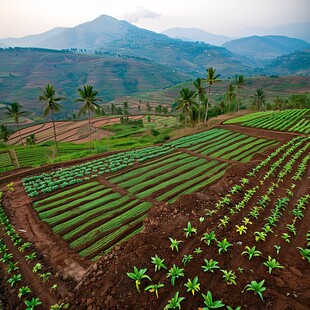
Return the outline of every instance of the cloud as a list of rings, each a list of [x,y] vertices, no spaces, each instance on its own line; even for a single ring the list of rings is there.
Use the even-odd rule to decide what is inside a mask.
[[[131,23],[136,23],[141,19],[159,19],[161,15],[161,14],[151,11],[143,7],[137,7],[135,11],[125,13],[122,18],[123,19]]]

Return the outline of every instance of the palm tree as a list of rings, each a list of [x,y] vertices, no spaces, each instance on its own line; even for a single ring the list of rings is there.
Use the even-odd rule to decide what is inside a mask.
[[[59,153],[59,152],[57,140],[56,136],[56,132],[54,118],[54,113],[58,112],[63,106],[58,102],[67,98],[63,97],[56,97],[56,92],[53,85],[49,84],[46,84],[45,89],[41,89],[42,94],[39,97],[39,101],[44,101],[46,104],[45,108],[43,112],[43,116],[46,117],[50,114],[51,114],[52,124],[53,124],[54,138],[56,147],[57,157]]]
[[[217,78],[219,78],[220,74],[216,74],[216,69],[212,67],[209,67],[207,70],[207,74],[205,74],[206,78],[204,80],[208,85],[209,83],[208,92],[210,100],[211,102],[210,94],[211,96],[211,89],[212,85],[217,83],[221,82],[221,80]],[[207,122],[208,114],[208,105],[206,105],[206,110],[204,122],[206,123]]]
[[[79,92],[81,98],[76,99],[75,101],[78,102],[82,102],[84,103],[81,108],[78,115],[80,116],[83,115],[88,114],[89,135],[89,152],[91,149],[91,125],[90,120],[91,112],[94,112],[101,109],[101,107],[95,102],[97,101],[101,101],[102,103],[102,99],[96,97],[98,93],[97,91],[93,90],[93,86],[91,85],[83,85],[83,90],[82,88],[78,88],[78,92]]]
[[[200,120],[200,116],[202,101],[204,100],[205,94],[205,89],[203,86],[203,80],[202,78],[198,78],[193,82],[195,89],[194,97],[197,98],[198,102],[198,128],[199,126]]]
[[[259,108],[260,112],[262,110],[262,106],[265,105],[265,94],[263,89],[262,88],[258,88],[260,89],[257,89],[255,95],[254,94],[254,99],[255,109],[258,110]]]
[[[228,111],[229,113],[231,109],[231,105],[232,101],[236,98],[235,88],[237,87],[231,83],[230,82],[227,90],[225,94],[225,98],[229,100],[229,104]]]
[[[6,142],[8,141],[11,134],[11,132],[8,128],[7,125],[3,124],[1,124],[0,127],[0,140],[4,140],[2,141]]]
[[[184,125],[186,129],[186,126],[187,116],[188,116],[190,111],[193,107],[197,106],[197,104],[194,100],[194,95],[195,91],[189,90],[189,88],[183,88],[180,92],[180,98],[178,99],[178,103],[176,107],[176,110],[181,110],[183,115],[184,115],[185,120],[184,121],[185,125]]]
[[[239,112],[240,108],[240,104],[239,99],[240,92],[243,87],[244,86],[246,81],[243,75],[239,75],[235,77],[235,79],[237,91],[236,97],[237,101],[236,110],[237,111]]]
[[[19,124],[19,118],[28,113],[25,111],[21,111],[21,106],[19,103],[15,102],[14,102],[10,104],[12,105],[6,107],[7,109],[6,115],[10,117],[14,120],[17,125],[18,130],[21,144],[23,144],[23,143],[20,131]]]

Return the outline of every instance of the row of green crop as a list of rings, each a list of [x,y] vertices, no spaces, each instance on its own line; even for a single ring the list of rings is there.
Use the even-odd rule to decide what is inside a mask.
[[[5,153],[0,153],[0,172],[6,171],[11,169],[14,168],[12,161],[8,152],[3,152]]]
[[[242,126],[252,127],[259,128],[284,131],[288,129],[293,126],[305,117],[306,114],[309,114],[310,109],[296,109],[292,110],[287,110],[276,112],[265,117],[248,121],[242,123]],[[309,123],[307,122],[304,124],[306,125],[291,131],[297,131],[301,133],[307,133],[309,128]]]
[[[243,123],[247,121],[249,121],[255,119],[261,119],[266,116],[277,112],[271,111],[260,111],[262,112],[257,112],[251,113],[241,116],[230,119],[224,122],[224,124],[228,124]]]

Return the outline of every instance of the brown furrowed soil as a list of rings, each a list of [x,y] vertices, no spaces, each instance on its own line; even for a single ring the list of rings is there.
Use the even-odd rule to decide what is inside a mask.
[[[294,221],[294,216],[291,212],[300,198],[310,194],[310,167],[308,166],[300,181],[295,181],[291,179],[303,158],[309,154],[303,154],[293,166],[292,171],[288,173],[270,195],[270,200],[266,207],[260,210],[258,219],[249,216],[250,211],[266,193],[271,185],[277,182],[276,176],[271,176],[268,180],[263,179],[271,164],[276,162],[281,155],[275,157],[253,177],[248,177],[247,173],[277,148],[270,147],[264,154],[256,154],[248,164],[229,161],[231,166],[221,179],[197,193],[182,196],[173,204],[155,201],[144,222],[144,228],[141,233],[118,245],[110,252],[102,257],[95,263],[81,257],[67,246],[60,236],[55,235],[47,224],[40,221],[32,206],[32,200],[25,194],[18,174],[14,175],[10,181],[14,181],[14,191],[9,191],[5,183],[0,184],[0,190],[3,191],[2,205],[11,222],[23,240],[31,242],[31,248],[22,253],[13,244],[2,227],[0,227],[0,237],[6,243],[14,258],[18,263],[24,281],[12,287],[7,281],[10,276],[6,269],[8,264],[0,262],[1,273],[0,288],[0,309],[25,309],[24,299],[38,297],[44,306],[39,306],[35,309],[49,309],[49,306],[58,303],[70,303],[70,309],[88,310],[111,309],[153,310],[163,309],[176,293],[185,298],[181,303],[181,309],[197,309],[205,307],[202,295],[210,291],[214,300],[219,300],[235,309],[238,305],[243,309],[310,309],[310,263],[302,259],[297,247],[306,248],[306,235],[310,230],[310,215],[309,200],[303,212],[303,217],[299,220],[295,220],[296,234],[291,234],[290,242],[286,242],[281,236],[288,231],[286,226]],[[265,241],[255,241],[255,232],[261,231],[278,199],[288,197],[289,201],[282,213],[276,226],[272,227],[273,233],[268,233]],[[220,125],[219,127],[285,143],[298,135],[241,127],[237,125]],[[229,203],[220,208],[218,212],[210,216],[207,210],[213,210],[217,202],[227,194],[232,186],[239,183],[241,178],[248,178],[250,182],[243,187],[240,193],[233,194]],[[231,245],[225,253],[219,253],[219,248],[214,240],[209,247],[201,238],[206,234],[214,230],[217,240],[227,239]],[[141,293],[137,291],[134,281],[127,276],[127,272],[133,272],[134,267],[147,269],[146,273],[152,280],[142,279],[140,287]],[[239,203],[246,192],[255,187],[259,187],[244,208],[233,215],[230,210]],[[258,282],[264,279],[266,289],[260,297],[245,289],[246,285],[254,280]],[[171,286],[171,278],[166,275],[173,264],[184,269],[184,276],[176,279],[175,286]],[[189,279],[193,280],[197,275],[199,279],[200,290],[193,295],[184,285]],[[217,260],[219,268],[212,273],[203,271],[202,267],[207,259]],[[156,272],[150,258],[156,255],[163,259],[167,268]],[[277,260],[283,268],[275,268],[270,275],[265,264],[269,255]],[[236,278],[236,284],[227,284],[223,278],[224,273],[220,270],[234,271]],[[262,254],[249,260],[247,255],[241,253],[245,250],[245,246],[254,247]],[[159,300],[153,292],[143,291],[151,283],[156,284],[161,283],[165,286],[158,290]],[[30,295],[20,299],[17,296],[19,287],[29,285],[32,291]],[[246,233],[240,234],[236,231],[236,225],[241,226],[245,217],[251,218]],[[184,229],[189,220],[198,233],[186,238]],[[170,248],[169,237],[181,241],[178,252]],[[35,251],[38,257],[30,262],[25,259],[25,255]],[[45,282],[37,275],[44,272],[51,272],[49,280]],[[39,261],[44,269],[36,274],[31,270]],[[106,186],[111,185],[106,177],[99,177],[98,181]],[[192,255],[192,260],[185,265],[183,263],[184,255]],[[226,226],[220,224],[225,215],[231,218]],[[297,185],[291,190],[294,195],[288,196],[287,191],[293,183]],[[126,192],[114,185],[113,189],[122,195]],[[49,172],[50,166],[44,166],[39,170]],[[282,247],[277,255],[274,245]],[[57,289],[51,290],[52,284],[57,284]],[[203,251],[198,254],[198,247]]]

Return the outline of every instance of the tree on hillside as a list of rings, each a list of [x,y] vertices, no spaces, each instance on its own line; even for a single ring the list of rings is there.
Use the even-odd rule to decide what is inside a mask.
[[[83,102],[83,104],[79,112],[79,116],[83,115],[88,114],[89,135],[89,152],[91,149],[91,122],[90,124],[91,113],[101,109],[101,107],[95,102],[99,101],[102,102],[102,99],[97,97],[98,92],[94,90],[92,85],[83,85],[83,88],[78,88],[78,92],[81,98],[78,98],[74,101],[79,102]]]
[[[232,101],[236,99],[236,97],[235,88],[237,87],[230,82],[228,86],[228,88],[225,94],[225,99],[227,99],[229,101],[228,112],[231,112],[231,107]]]
[[[1,124],[0,127],[0,140],[4,141],[2,142],[6,142],[8,141],[11,134],[11,132],[8,128],[7,125]]]
[[[205,74],[205,76],[204,81],[209,85],[208,88],[209,102],[211,102],[211,86],[215,84],[221,82],[221,81],[219,78],[220,74],[216,74],[216,68],[210,67],[207,70],[207,74]],[[206,105],[206,110],[204,122],[206,123],[208,118],[208,109],[209,105]]]
[[[204,102],[206,95],[205,87],[204,89],[203,84],[203,79],[201,78],[197,78],[193,83],[193,84],[195,88],[194,97],[197,98],[198,110],[198,126],[199,128],[201,110],[203,100]]]
[[[277,110],[283,110],[285,106],[285,102],[281,97],[277,95],[274,99],[274,109]]]
[[[184,116],[184,125],[186,129],[187,118],[191,109],[198,106],[195,100],[194,99],[194,94],[195,92],[191,90],[188,89],[190,88],[183,88],[180,92],[180,97],[177,102],[176,110],[181,110],[181,112]]]
[[[23,144],[23,143],[20,131],[19,124],[19,118],[28,113],[25,111],[21,111],[21,106],[19,103],[15,102],[14,102],[10,104],[12,105],[5,107],[7,108],[6,115],[14,119],[15,123],[16,123],[19,134],[20,139],[20,143]]]
[[[239,111],[240,109],[240,92],[241,90],[244,86],[246,82],[246,81],[243,75],[239,75],[235,77],[236,87],[237,88],[236,99],[237,102],[235,111]]]
[[[260,89],[257,89],[255,94],[254,97],[254,101],[255,109],[261,111],[263,106],[264,105],[266,104],[265,99],[265,94],[263,89],[262,88],[258,88]]]
[[[56,131],[54,119],[54,113],[58,112],[63,106],[58,102],[67,99],[64,97],[58,97],[56,96],[56,92],[53,85],[49,84],[46,84],[45,89],[41,89],[42,94],[39,97],[39,101],[41,101],[45,102],[45,107],[43,112],[43,116],[46,117],[50,114],[51,114],[52,123],[53,125],[54,137],[56,147],[57,157],[59,153],[59,152],[56,134]]]
[[[35,145],[36,140],[35,135],[36,134],[31,134],[31,135],[27,137],[26,142],[27,145]]]

